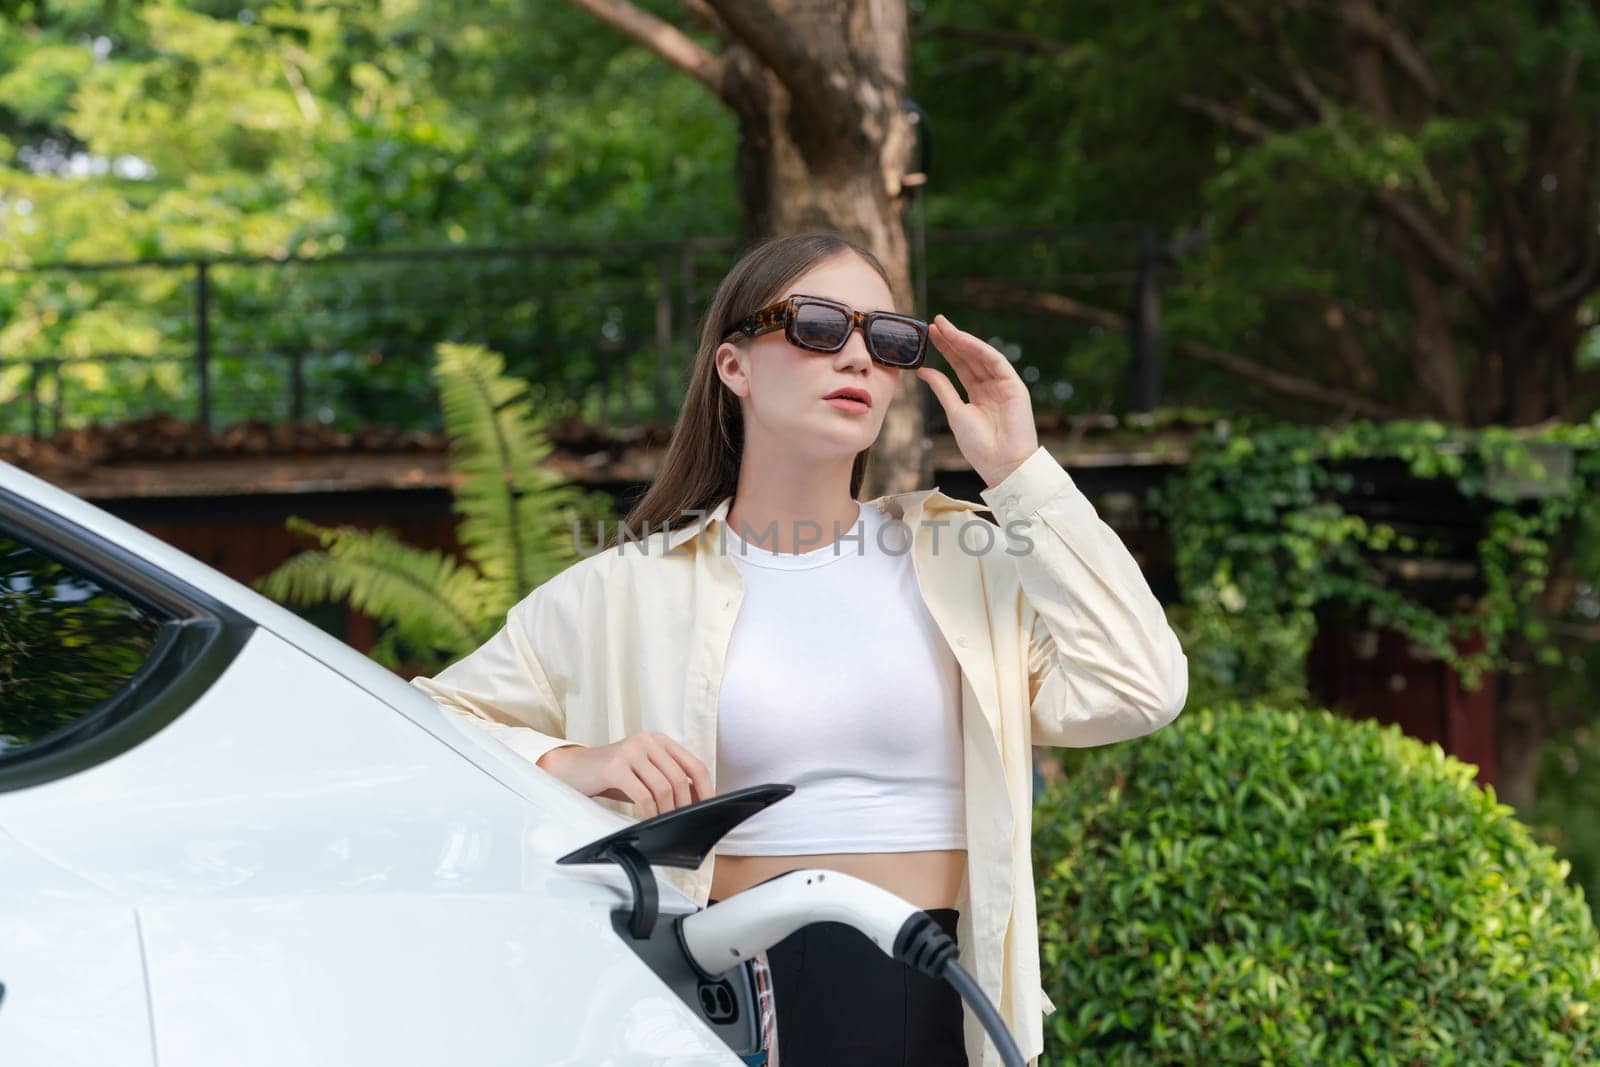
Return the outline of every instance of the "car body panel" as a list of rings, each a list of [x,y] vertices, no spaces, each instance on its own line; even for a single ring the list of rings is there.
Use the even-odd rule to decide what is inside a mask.
[[[152,1067],[154,1058],[136,912],[107,891],[55,866],[0,830],[0,981],[6,988],[0,1003],[0,1063],[33,1067]]]
[[[308,897],[167,904],[143,910],[161,1067],[268,1067],[315,1063],[436,1067],[447,1062],[479,1065],[684,1063],[722,1065],[738,1061],[634,955],[594,952],[602,936],[616,940],[599,911],[541,906],[509,896],[432,895]]]

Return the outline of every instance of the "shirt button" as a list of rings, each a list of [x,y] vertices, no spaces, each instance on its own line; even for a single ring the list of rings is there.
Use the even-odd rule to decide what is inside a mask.
[[[1004,498],[1003,503],[1007,508],[1014,509],[1018,506],[1019,501],[1019,497],[1013,493]]]
[[[969,642],[965,636],[957,638],[957,645],[964,648],[968,646]]]

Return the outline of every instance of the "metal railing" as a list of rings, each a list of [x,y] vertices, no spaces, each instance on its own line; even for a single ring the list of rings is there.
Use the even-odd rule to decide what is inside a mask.
[[[670,421],[682,398],[704,303],[739,249],[732,237],[354,252],[278,259],[238,256],[0,267],[0,321],[17,325],[0,363],[0,431],[44,433],[164,411],[211,428],[249,419],[433,429],[439,422],[429,373],[433,346],[440,341],[481,342],[504,355],[508,370],[533,383],[542,404],[568,410],[606,430]],[[1149,410],[1160,401],[1160,282],[1166,250],[1149,229],[1129,225],[948,230],[919,233],[911,266],[918,300],[997,344],[1014,359],[1040,405],[1074,411]]]

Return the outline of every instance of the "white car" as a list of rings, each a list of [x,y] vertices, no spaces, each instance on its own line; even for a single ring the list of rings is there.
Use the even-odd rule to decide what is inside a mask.
[[[698,829],[681,822],[653,844],[627,836],[633,824],[539,770],[384,669],[284,608],[109,514],[14,467],[0,463],[0,1063],[7,1067],[222,1067],[667,1064],[724,1067],[767,1062],[775,1014],[759,956],[713,977],[693,966],[671,917],[698,909],[670,884],[648,894],[653,924],[635,915],[634,877],[655,884],[649,866],[570,862],[574,851],[617,833],[653,862],[697,862],[723,832],[788,789],[744,799],[743,810],[701,808]],[[628,927],[641,922],[654,936],[635,940]]]

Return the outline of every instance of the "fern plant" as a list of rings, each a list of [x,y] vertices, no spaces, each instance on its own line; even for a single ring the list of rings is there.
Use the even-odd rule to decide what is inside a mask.
[[[454,483],[452,509],[458,520],[457,535],[471,564],[465,567],[450,555],[405,544],[388,530],[365,531],[351,526],[323,527],[295,515],[286,520],[287,529],[316,538],[321,549],[304,551],[252,584],[264,594],[290,606],[344,601],[378,621],[381,634],[370,657],[392,669],[407,659],[424,670],[435,670],[476,648],[499,628],[512,604],[580,557],[572,526],[589,531],[613,516],[606,494],[585,491],[539,465],[552,449],[525,383],[505,376],[501,357],[480,345],[441,343],[436,347],[434,368],[448,437],[448,460]]]

